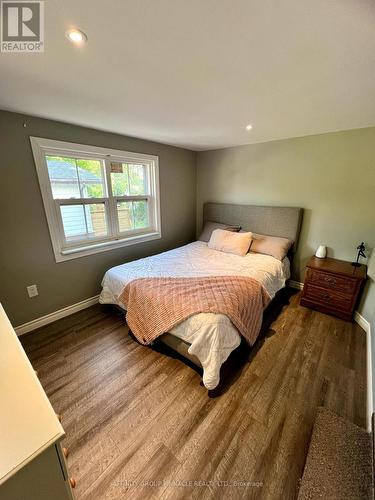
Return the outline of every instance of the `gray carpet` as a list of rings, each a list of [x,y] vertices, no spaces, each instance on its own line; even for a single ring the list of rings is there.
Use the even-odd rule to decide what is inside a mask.
[[[318,409],[306,462],[298,498],[299,500],[324,498],[342,500],[347,499],[364,500],[373,498],[372,436],[363,429],[340,417],[325,408],[321,407]]]

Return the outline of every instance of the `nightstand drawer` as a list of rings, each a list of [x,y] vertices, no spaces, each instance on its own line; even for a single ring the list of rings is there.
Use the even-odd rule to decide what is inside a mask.
[[[353,294],[356,289],[358,281],[347,277],[342,277],[319,271],[311,269],[308,269],[308,279],[309,283],[313,284],[319,287],[325,288],[336,291],[349,294]]]
[[[352,301],[353,299],[351,295],[347,295],[331,290],[323,288],[307,283],[305,286],[303,296],[308,300],[319,303],[327,307],[332,307],[340,309],[344,311],[350,311],[352,306]]]

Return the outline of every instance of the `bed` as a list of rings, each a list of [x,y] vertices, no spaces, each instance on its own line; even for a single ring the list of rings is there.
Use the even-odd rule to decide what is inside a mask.
[[[99,301],[103,304],[113,304],[123,308],[123,303],[119,301],[119,296],[126,285],[137,278],[186,278],[228,276],[241,276],[253,278],[262,284],[271,299],[283,288],[290,277],[290,262],[297,245],[301,222],[302,209],[293,207],[269,207],[213,203],[205,203],[203,211],[203,221],[213,221],[226,224],[236,224],[241,226],[242,230],[263,234],[288,238],[295,242],[287,257],[280,261],[269,255],[250,252],[244,257],[228,253],[219,252],[208,247],[206,242],[196,241],[182,247],[114,267],[106,272],[102,282],[102,290]],[[220,369],[231,353],[241,345],[241,335],[226,315],[206,312],[192,315],[158,338],[162,342],[203,370],[203,384],[209,390],[215,389],[220,381]]]

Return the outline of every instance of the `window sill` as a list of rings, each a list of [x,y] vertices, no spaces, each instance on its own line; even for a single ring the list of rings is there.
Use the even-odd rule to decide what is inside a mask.
[[[55,257],[57,263],[98,253],[123,247],[150,241],[161,238],[161,233],[156,231],[148,233],[135,235],[119,240],[103,242],[98,243],[74,248],[65,249],[55,253]]]

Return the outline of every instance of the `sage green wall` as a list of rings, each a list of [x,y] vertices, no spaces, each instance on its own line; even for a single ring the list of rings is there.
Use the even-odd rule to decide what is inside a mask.
[[[0,111],[0,180],[0,299],[12,323],[16,326],[98,294],[102,277],[107,269],[121,263],[182,245],[194,239],[196,223],[196,153],[179,148],[43,119]],[[104,252],[59,263],[55,262],[29,139],[34,136],[144,153],[159,156],[161,207],[162,239]],[[39,296],[31,299],[27,296],[26,285],[38,284]]]
[[[320,243],[326,245],[330,256],[350,260],[355,257],[358,242],[365,240],[370,248],[375,248],[375,128],[354,130],[223,149],[197,153],[197,208],[198,230],[201,224],[202,204],[207,201],[270,205],[299,206],[305,209],[302,231],[298,251],[294,262],[293,277],[297,280],[303,280],[305,264]],[[375,299],[375,285],[368,282],[359,310],[368,320],[372,317]]]
[[[373,403],[373,411],[375,411],[375,285],[372,285],[370,290],[366,299],[366,306],[370,311],[371,340],[371,348],[372,370],[372,381]],[[375,258],[375,256],[372,257]]]

